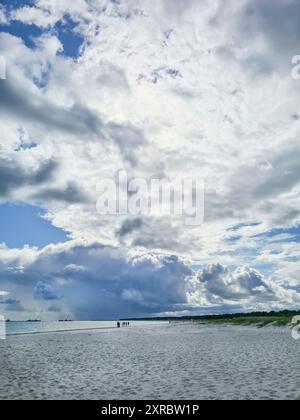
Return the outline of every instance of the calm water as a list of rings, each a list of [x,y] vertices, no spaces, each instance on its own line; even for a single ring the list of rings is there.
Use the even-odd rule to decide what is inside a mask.
[[[85,330],[102,329],[106,329],[117,328],[117,321],[75,321],[71,322],[10,322],[6,323],[6,331],[7,335],[25,334],[47,332],[71,331],[76,330]],[[164,322],[150,321],[130,321],[130,327],[165,324]]]

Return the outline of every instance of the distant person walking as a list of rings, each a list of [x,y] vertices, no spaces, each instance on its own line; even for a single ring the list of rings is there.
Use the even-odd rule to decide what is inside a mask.
[[[118,328],[122,327],[120,326],[125,327],[129,327],[130,325],[130,323],[128,322],[121,322],[123,323],[119,322],[118,323]]]

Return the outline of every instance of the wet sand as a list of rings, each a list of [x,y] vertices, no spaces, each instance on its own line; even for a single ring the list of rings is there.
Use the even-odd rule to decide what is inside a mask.
[[[130,329],[40,334],[9,337],[6,341],[0,341],[0,399],[91,399],[95,400],[110,399],[159,399],[230,399],[300,399],[300,367],[299,362],[300,342],[293,341],[289,329],[273,328],[258,329],[247,327],[210,327],[187,324],[144,327],[138,327]]]

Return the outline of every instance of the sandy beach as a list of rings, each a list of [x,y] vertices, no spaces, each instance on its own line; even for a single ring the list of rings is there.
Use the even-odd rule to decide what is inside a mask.
[[[300,399],[300,374],[299,357],[300,343],[293,340],[288,329],[272,328],[259,329],[247,327],[209,327],[189,324],[141,327],[117,330],[57,333],[15,336],[0,342],[0,399],[90,399],[95,400],[110,399],[201,399]]]

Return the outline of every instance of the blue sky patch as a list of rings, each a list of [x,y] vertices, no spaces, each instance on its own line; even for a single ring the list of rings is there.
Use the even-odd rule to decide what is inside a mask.
[[[234,226],[228,229],[227,230],[227,231],[231,231],[235,232],[240,230],[241,229],[245,227],[255,227],[260,225],[262,223],[260,222],[255,222],[253,223],[242,223]]]
[[[234,236],[226,239],[226,242],[229,243],[235,243],[241,240],[242,238],[242,236],[236,235],[238,236]]]
[[[38,145],[36,143],[32,142],[21,142],[15,150],[17,152],[24,150],[29,150],[37,147]]]
[[[18,21],[14,21],[9,25],[0,25],[0,32],[8,33],[19,38],[21,38],[27,47],[32,49],[35,48],[36,42],[35,44],[35,39],[43,34],[43,32],[40,28],[35,25],[29,25]]]
[[[300,242],[300,225],[291,228],[287,228],[281,229],[283,228],[274,229],[268,232],[260,234],[255,236],[255,238],[263,237],[268,238],[274,238],[275,241],[278,235],[290,235],[289,239],[286,238],[281,241],[277,241],[280,242],[284,242],[282,243],[291,242]]]
[[[5,8],[12,9],[19,8],[27,6],[34,6],[35,4],[35,0],[1,0],[0,3],[1,5],[7,7]]]
[[[34,141],[25,137],[25,134],[23,130],[21,129],[19,129],[20,141],[19,145],[15,148],[15,151],[18,152],[24,150],[29,150],[37,147],[39,145]]]
[[[25,245],[35,246],[39,248],[42,248],[49,244],[65,242],[68,240],[66,232],[51,225],[52,224],[40,216],[46,212],[42,209],[37,207],[27,205],[3,204],[0,207],[0,243],[6,243],[7,246],[11,248],[21,248]]]
[[[84,37],[78,32],[76,30],[78,23],[74,22],[69,16],[65,15],[63,20],[57,22],[54,28],[47,30],[45,30],[33,24],[27,24],[14,20],[7,24],[0,25],[0,32],[8,33],[19,38],[21,38],[27,47],[33,49],[36,47],[36,39],[45,34],[49,33],[57,36],[63,46],[63,50],[60,54],[64,56],[73,58],[74,59],[78,58],[80,54],[80,49],[84,42]],[[32,5],[34,3],[28,2],[24,2],[24,4]],[[7,4],[11,5],[11,1],[6,3]],[[18,4],[19,8],[23,4]]]
[[[68,57],[77,58],[80,54],[80,49],[84,41],[84,37],[80,33],[76,32],[76,27],[79,25],[67,16],[65,16],[64,21],[60,21],[56,24],[55,29],[58,37],[62,44],[63,44],[64,50],[61,54]]]

